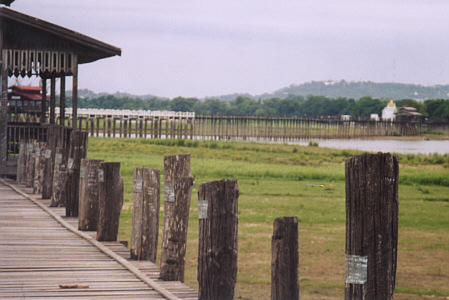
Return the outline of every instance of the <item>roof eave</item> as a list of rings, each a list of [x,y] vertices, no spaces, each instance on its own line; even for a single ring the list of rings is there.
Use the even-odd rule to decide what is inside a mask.
[[[88,61],[78,62],[81,63],[86,63],[95,61],[99,59],[115,56],[121,56],[121,49],[77,32],[54,24],[13,10],[5,7],[0,7],[0,17],[9,19],[47,32],[53,34],[57,35],[63,38],[87,47],[93,48],[104,53],[100,57],[96,57]]]

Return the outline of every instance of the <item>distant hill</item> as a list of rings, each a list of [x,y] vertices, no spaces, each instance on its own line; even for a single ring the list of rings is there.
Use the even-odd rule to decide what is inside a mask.
[[[97,98],[103,96],[111,95],[118,98],[132,98],[136,99],[138,98],[143,100],[148,99],[154,98],[161,99],[169,99],[165,97],[160,97],[149,94],[145,95],[134,95],[129,93],[123,92],[118,92],[112,93],[114,94],[104,92],[98,93],[92,91],[88,89],[79,89],[78,92],[78,97],[84,98],[88,98],[92,99],[93,98]],[[66,95],[71,97],[72,93],[72,91],[71,90],[66,92]]]
[[[403,99],[413,99],[417,100],[434,99],[449,99],[449,85],[443,85],[427,86],[411,84],[391,83],[357,82],[347,82],[343,80],[339,81],[316,81],[300,84],[293,84],[288,87],[282,88],[271,93],[266,93],[257,97],[263,99],[276,97],[285,98],[289,95],[303,95],[301,96],[316,95],[325,96],[329,98],[334,98],[343,97],[357,99],[366,96],[370,96],[373,98],[383,99],[383,98],[396,100]]]
[[[342,80],[340,81],[316,81],[300,84],[293,84],[287,87],[282,88],[272,92],[259,95],[251,95],[247,93],[237,93],[211,97],[207,97],[210,99],[218,99],[224,101],[231,101],[240,96],[256,99],[281,98],[286,98],[290,95],[300,95],[305,97],[311,95],[324,96],[330,98],[340,98],[338,97],[357,99],[366,96],[379,99],[395,99],[393,100],[408,99],[422,100],[431,99],[449,99],[449,85],[441,85],[427,86],[411,84],[391,83],[359,82],[347,82]],[[120,98],[138,98],[143,100],[155,98],[163,100],[169,98],[150,95],[135,95],[123,92],[117,92],[113,94],[105,93],[96,93],[87,89],[80,89],[78,92],[79,97],[86,98],[97,98],[101,96],[110,95]],[[67,96],[71,96],[71,91],[67,91]]]

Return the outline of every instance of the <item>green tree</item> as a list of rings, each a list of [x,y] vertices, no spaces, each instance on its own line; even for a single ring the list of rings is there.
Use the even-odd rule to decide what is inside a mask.
[[[446,102],[449,100],[439,99],[429,99],[431,100],[426,100],[424,103],[428,117],[431,119],[437,119],[437,114],[436,116],[435,112],[438,112],[439,107],[444,104],[445,100]]]
[[[355,115],[352,117],[369,118],[371,114],[378,114],[380,117],[383,107],[384,109],[384,104],[378,99],[373,99],[369,96],[366,96],[361,98],[355,102]]]
[[[437,109],[433,112],[433,118],[436,120],[449,120],[449,100],[445,100],[445,101],[441,103]]]
[[[193,112],[195,104],[199,102],[199,100],[195,98],[189,98],[177,97],[172,100],[170,104],[170,110],[174,111],[185,112]]]
[[[200,101],[195,104],[194,109],[195,113],[206,114],[214,115],[221,114],[226,114],[227,106],[226,108],[226,103],[217,99],[208,99],[202,102]]]
[[[237,98],[230,102],[229,101],[230,106],[229,111],[230,114],[239,115],[252,115],[261,107],[261,103],[256,101],[253,99],[248,97],[238,96]]]

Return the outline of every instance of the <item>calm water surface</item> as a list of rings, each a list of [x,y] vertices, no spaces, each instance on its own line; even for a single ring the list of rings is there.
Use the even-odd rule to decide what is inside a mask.
[[[378,152],[391,152],[417,154],[430,154],[432,153],[445,154],[449,153],[449,140],[414,140],[410,141],[400,140],[363,140],[351,139],[347,140],[341,139],[317,139],[312,141],[318,142],[320,147],[339,149],[345,149]],[[294,144],[306,146],[309,144],[309,140],[304,140],[297,142],[290,142]],[[209,140],[213,137],[197,137],[194,139],[202,139]],[[258,141],[257,139],[247,138],[246,141]],[[281,143],[283,142],[275,141],[265,140],[261,142],[274,142]],[[131,134],[130,138],[135,138],[135,134]],[[101,132],[98,136],[104,136]],[[151,136],[147,134],[147,138],[151,138]],[[116,134],[117,139],[120,134]],[[161,138],[166,138],[163,134]]]
[[[319,143],[319,147],[323,147],[339,149],[346,149],[377,152],[389,152],[404,153],[419,154],[417,153],[426,154],[434,153],[443,154],[449,153],[449,140],[416,140],[412,141],[396,140],[348,140],[331,139],[327,140],[315,140]],[[308,145],[308,141],[297,143],[301,145]]]

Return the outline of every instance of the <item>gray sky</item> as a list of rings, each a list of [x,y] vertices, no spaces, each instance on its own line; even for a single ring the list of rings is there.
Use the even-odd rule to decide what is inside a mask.
[[[242,0],[238,1],[214,0],[203,1],[103,0],[86,1],[60,0],[17,0],[11,5],[12,9],[49,21],[122,48],[122,56],[98,61],[80,66],[79,86],[98,92],[113,93],[117,91],[170,97],[183,96],[208,97],[238,92],[256,94],[273,91],[286,86],[317,80],[337,80],[411,83],[429,85],[449,83],[449,1],[421,0],[374,1],[358,0],[323,1],[319,0],[288,1]]]

